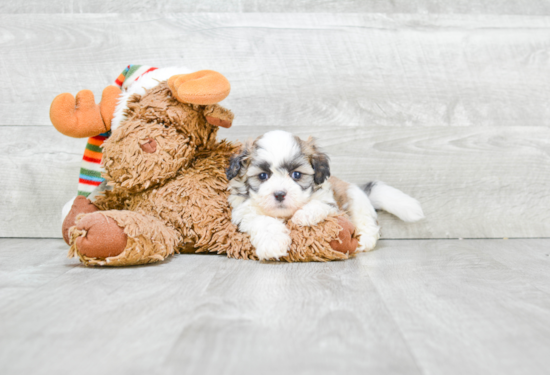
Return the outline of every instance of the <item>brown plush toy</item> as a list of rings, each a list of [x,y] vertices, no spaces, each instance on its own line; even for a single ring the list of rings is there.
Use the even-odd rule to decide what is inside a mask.
[[[230,127],[233,119],[231,112],[217,104],[229,94],[230,85],[223,75],[212,71],[189,72],[181,68],[156,69],[142,66],[131,65],[117,78],[116,85],[105,88],[100,105],[96,105],[90,91],[81,91],[76,98],[69,94],[60,94],[52,103],[50,114],[53,125],[63,134],[75,137],[89,137],[81,171],[78,197],[66,205],[62,230],[65,241],[70,245],[69,256],[78,256],[85,265],[119,266],[143,264],[161,261],[175,253],[217,252],[233,258],[258,259],[247,234],[241,233],[231,222],[231,211],[228,201],[228,183],[225,173],[231,155],[239,151],[240,145],[216,139],[218,127]],[[279,259],[290,262],[347,259],[357,247],[353,226],[343,215],[337,215],[313,227],[301,227],[291,223],[287,224],[291,232],[292,244],[288,256]]]

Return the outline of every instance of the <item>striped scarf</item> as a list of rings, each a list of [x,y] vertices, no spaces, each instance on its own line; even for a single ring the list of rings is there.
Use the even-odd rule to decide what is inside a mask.
[[[78,194],[87,197],[105,180],[101,175],[104,170],[101,164],[102,158],[102,146],[104,142],[111,134],[111,131],[89,138],[88,140],[81,165],[78,188]],[[120,87],[123,91],[127,90],[130,85],[145,74],[158,69],[152,67],[140,65],[128,65],[115,81],[115,84]]]
[[[150,72],[159,69],[157,68],[148,66],[140,65],[128,65],[115,81],[115,84],[119,86],[123,91],[127,90],[130,85],[136,81],[142,76]]]
[[[81,165],[78,188],[78,194],[87,197],[92,193],[94,189],[102,183],[105,179],[101,175],[103,169],[101,165],[102,157],[102,149],[101,147],[105,140],[110,136],[110,131],[90,138],[88,140]]]

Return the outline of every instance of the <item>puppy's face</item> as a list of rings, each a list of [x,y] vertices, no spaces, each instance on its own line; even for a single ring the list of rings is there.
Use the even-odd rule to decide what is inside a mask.
[[[242,202],[248,199],[265,215],[288,219],[309,201],[312,194],[330,175],[330,171],[327,156],[319,151],[311,138],[305,142],[285,131],[273,131],[267,133],[256,140],[245,145],[241,153],[232,157],[227,173],[233,195]]]

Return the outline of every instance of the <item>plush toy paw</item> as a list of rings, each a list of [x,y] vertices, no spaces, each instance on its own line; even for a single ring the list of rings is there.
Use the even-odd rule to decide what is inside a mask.
[[[70,242],[69,229],[75,225],[76,217],[80,214],[92,213],[99,210],[91,201],[83,196],[77,196],[74,201],[72,205],[71,209],[65,218],[62,227],[62,232],[64,240],[68,245]]]
[[[358,244],[358,240],[355,235],[355,228],[353,224],[344,216],[338,216],[338,223],[342,228],[338,236],[340,240],[334,240],[330,242],[330,245],[334,250],[339,252],[352,254],[357,250]]]
[[[123,228],[119,227],[115,220],[98,212],[86,215],[81,218],[76,225],[76,229],[86,234],[76,238],[75,244],[79,253],[90,258],[104,258],[117,256],[121,254],[126,247],[128,238],[124,232]]]

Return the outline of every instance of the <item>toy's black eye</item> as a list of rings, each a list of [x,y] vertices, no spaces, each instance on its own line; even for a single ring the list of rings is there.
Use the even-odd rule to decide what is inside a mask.
[[[260,173],[258,177],[259,177],[259,179],[263,181],[267,180],[269,176],[268,175],[267,173]]]
[[[292,174],[292,178],[297,180],[301,178],[302,177],[302,173],[297,171],[294,171]]]
[[[164,124],[163,123],[164,128],[168,129],[170,127],[168,125]]]

